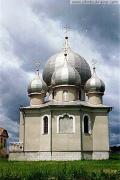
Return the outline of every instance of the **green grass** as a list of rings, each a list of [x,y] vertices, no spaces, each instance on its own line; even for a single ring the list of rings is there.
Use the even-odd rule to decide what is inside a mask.
[[[120,154],[118,154],[114,153],[110,155],[110,159],[119,160],[120,160]]]
[[[111,155],[112,159],[108,160],[92,160],[72,161],[61,162],[55,161],[43,161],[33,162],[29,161],[25,162],[19,162],[13,161],[9,162],[6,160],[1,160],[0,163],[0,180],[120,180],[120,161],[116,160],[118,156],[116,157],[114,154],[115,158]]]

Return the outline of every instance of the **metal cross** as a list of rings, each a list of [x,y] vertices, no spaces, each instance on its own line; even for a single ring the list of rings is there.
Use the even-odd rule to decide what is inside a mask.
[[[96,68],[97,60],[96,59],[92,59],[92,64],[93,68]]]
[[[69,26],[65,25],[64,30],[65,28],[65,37],[67,37],[68,32],[70,28]]]
[[[41,62],[36,60],[35,62],[34,60],[34,67],[37,72],[38,76],[39,75],[39,71]]]
[[[92,59],[93,72],[94,74],[96,72],[96,68],[97,60],[96,59]]]
[[[67,54],[68,46],[68,37],[67,32],[68,34],[68,29],[70,29],[66,24],[64,28],[65,30],[65,36],[64,49],[64,53]]]

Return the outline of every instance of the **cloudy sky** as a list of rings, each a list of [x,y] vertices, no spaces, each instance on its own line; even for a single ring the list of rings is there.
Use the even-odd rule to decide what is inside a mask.
[[[20,105],[29,105],[29,100],[27,96],[27,86],[29,81],[34,75],[34,60],[41,60],[41,72],[48,58],[55,53],[61,50],[63,46],[64,31],[63,28],[66,24],[70,27],[69,38],[69,43],[72,49],[77,52],[86,59],[91,67],[91,59],[97,59],[97,73],[101,79],[106,83],[106,91],[104,97],[104,103],[113,107],[113,110],[110,114],[109,120],[110,132],[110,145],[116,145],[120,144],[120,113],[119,115],[120,107],[120,72],[119,56],[120,58],[119,49],[119,34],[120,30],[119,17],[119,5],[82,5],[78,4],[76,5],[70,4],[69,0],[25,0],[0,0],[0,125],[8,130],[11,141],[15,141],[18,139],[19,121],[19,109]]]

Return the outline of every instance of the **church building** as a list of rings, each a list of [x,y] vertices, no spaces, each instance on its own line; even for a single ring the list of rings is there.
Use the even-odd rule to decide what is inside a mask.
[[[58,53],[49,58],[43,70],[43,75],[40,75],[38,68],[34,78],[28,86],[28,94],[30,101],[30,106],[20,108],[20,118],[19,141],[10,145],[10,149],[9,160],[70,160],[93,159],[109,159],[109,138],[108,115],[112,108],[103,104],[103,97],[105,90],[105,84],[97,75],[95,65],[93,68],[92,73],[89,65],[85,59],[71,49],[68,44],[68,36],[65,36],[65,47]]]
[[[8,138],[9,138],[7,130],[1,127],[0,128],[0,158],[3,157],[7,157],[8,155],[7,142]]]

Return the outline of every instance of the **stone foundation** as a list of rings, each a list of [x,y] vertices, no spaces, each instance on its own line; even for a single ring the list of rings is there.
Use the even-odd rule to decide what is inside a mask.
[[[51,160],[51,152],[10,152],[9,156],[9,160],[25,161],[35,161],[44,160],[42,161],[47,160],[49,160],[47,161]]]
[[[88,160],[92,159],[92,152],[82,152],[82,159]]]
[[[52,160],[58,160],[62,161],[71,160],[81,160],[81,152],[52,152]]]
[[[93,152],[92,157],[92,159],[97,160],[109,159],[109,152]]]
[[[69,160],[80,160],[81,158],[81,152],[51,152],[53,153],[49,152],[10,152],[9,156],[9,160],[26,161],[40,161],[38,160],[42,161],[47,160],[45,161],[54,160],[64,161]]]
[[[53,153],[49,152],[10,152],[9,156],[9,160],[14,161],[14,160],[19,161],[46,161],[44,160],[48,161],[52,160],[57,161],[67,161],[86,159],[92,159],[96,160],[109,159],[109,152],[51,152]]]

